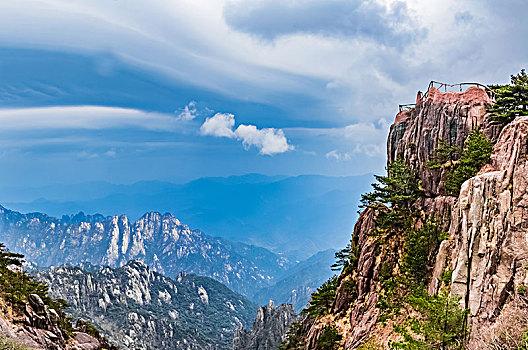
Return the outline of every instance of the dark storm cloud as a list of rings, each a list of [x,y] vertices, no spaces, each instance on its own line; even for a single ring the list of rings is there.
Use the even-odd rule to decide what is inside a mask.
[[[405,3],[398,2],[388,9],[372,1],[352,0],[311,0],[297,1],[272,0],[250,1],[228,2],[224,9],[224,16],[228,25],[237,30],[251,34],[267,40],[273,40],[283,35],[302,33],[321,35],[332,37],[368,39],[383,45],[399,47],[423,37],[426,33],[424,29],[416,28]]]

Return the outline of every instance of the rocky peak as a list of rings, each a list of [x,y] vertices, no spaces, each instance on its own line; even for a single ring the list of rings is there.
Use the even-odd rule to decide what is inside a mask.
[[[297,317],[291,304],[285,304],[275,307],[273,301],[270,301],[268,305],[263,306],[258,309],[256,318],[251,331],[242,328],[236,329],[233,341],[233,350],[276,350],[283,339],[284,340],[287,332],[291,324],[296,321]]]
[[[473,128],[480,128],[489,139],[496,140],[501,127],[492,124],[486,112],[487,108],[491,107],[492,102],[485,90],[477,87],[471,87],[463,92],[456,92],[452,91],[442,92],[433,87],[428,92],[426,98],[418,100],[414,108],[402,111],[398,113],[392,126],[388,137],[387,154],[389,163],[400,158],[405,160],[414,168],[418,170],[424,189],[429,196],[439,195],[442,170],[430,170],[425,168],[425,164],[434,155],[434,150],[438,145],[440,140],[444,140],[447,144],[463,148],[465,139]]]

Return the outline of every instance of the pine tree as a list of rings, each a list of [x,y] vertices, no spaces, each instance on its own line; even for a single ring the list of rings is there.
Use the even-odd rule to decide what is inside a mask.
[[[425,166],[430,169],[437,169],[445,167],[449,168],[453,167],[454,161],[460,157],[461,151],[460,147],[452,146],[448,145],[443,139],[440,139],[438,147],[434,151],[432,159],[426,162]]]
[[[497,123],[502,124],[509,123],[518,116],[528,115],[528,76],[524,68],[518,75],[511,75],[511,83],[508,85],[499,85],[491,86],[495,94],[495,102],[492,107],[488,109],[492,119]]]
[[[338,331],[336,327],[326,327],[317,341],[317,348],[323,350],[333,350],[337,348],[339,342],[342,338]]]
[[[355,265],[357,258],[358,252],[358,248],[355,244],[353,246],[349,243],[346,247],[342,249],[335,253],[335,257],[336,261],[330,268],[334,271],[339,271],[343,268],[347,268],[348,266]]]
[[[409,210],[412,203],[424,194],[420,186],[420,182],[417,177],[417,171],[409,168],[404,160],[398,159],[387,166],[387,176],[374,175],[378,183],[372,183],[373,191],[367,194],[363,194],[361,199],[362,207],[375,207],[380,204],[389,206],[394,209],[405,209]]]
[[[309,305],[305,310],[309,315],[317,317],[323,316],[329,312],[335,299],[335,297],[337,286],[337,276],[334,276],[320,286],[312,295]]]

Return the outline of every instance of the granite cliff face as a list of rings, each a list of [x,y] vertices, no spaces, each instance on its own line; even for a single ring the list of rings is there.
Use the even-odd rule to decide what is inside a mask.
[[[131,260],[142,260],[154,270],[170,277],[176,277],[182,271],[216,279],[239,293],[250,296],[261,288],[272,285],[294,263],[263,248],[228,241],[208,236],[197,230],[192,230],[170,214],[148,213],[134,223],[129,221],[125,215],[105,218],[99,215],[66,217],[61,220],[39,213],[23,214],[0,207],[0,240],[13,251],[23,253],[27,260],[40,266],[47,266],[87,262],[98,265],[107,265],[113,267],[122,266]]]
[[[2,301],[1,305],[2,311],[0,315],[0,337],[3,341],[0,345],[1,349],[11,349],[16,344],[34,349],[53,350],[116,350],[116,348],[108,343],[106,339],[97,335],[95,337],[78,328],[75,332],[72,338],[66,341],[64,332],[57,322],[58,316],[55,310],[48,308],[38,295],[32,294],[25,305],[23,314],[19,315],[5,303]]]
[[[259,308],[256,318],[250,331],[240,328],[235,331],[232,350],[276,350],[285,336],[290,326],[298,318],[291,304],[283,304],[277,307],[271,302],[267,305]]]
[[[67,266],[54,267],[34,272],[36,278],[48,284],[52,297],[65,299],[71,305],[67,311],[73,316],[86,319],[96,326],[108,339],[123,349],[230,349],[235,329],[248,326],[255,316],[257,306],[213,279],[183,273],[173,280],[151,270],[144,264],[138,261],[132,261],[120,268],[113,269],[108,267],[90,266],[79,267]]]
[[[430,294],[437,293],[444,270],[453,271],[449,285],[452,295],[461,297],[461,306],[470,309],[468,324],[471,331],[468,342],[468,349],[482,348],[482,334],[502,323],[508,323],[506,318],[519,311],[519,298],[523,299],[528,281],[528,121],[528,117],[519,117],[504,127],[492,124],[485,110],[493,103],[484,90],[474,87],[462,93],[454,92],[442,93],[432,87],[426,99],[418,101],[414,109],[400,112],[390,130],[388,141],[388,162],[404,158],[418,173],[426,196],[413,204],[423,215],[436,217],[441,226],[450,236],[441,243],[432,271],[428,290]],[[392,327],[395,322],[379,323],[378,296],[382,264],[388,257],[376,247],[375,240],[370,234],[375,226],[375,211],[368,209],[362,212],[355,226],[353,237],[359,249],[357,264],[352,272],[341,274],[335,300],[330,314],[316,320],[304,320],[305,349],[313,349],[326,326],[335,326],[343,337],[340,343],[345,349],[354,349],[372,337],[382,345],[399,338]],[[469,132],[477,127],[495,143],[490,164],[483,167],[477,175],[465,181],[458,197],[443,195],[441,181],[444,170],[428,170],[424,164],[432,158],[439,141],[443,140],[449,145],[462,147]],[[353,294],[344,285],[351,280],[357,287]]]
[[[463,148],[465,140],[472,129],[479,127],[489,139],[496,139],[501,127],[492,124],[486,114],[486,109],[492,105],[491,99],[483,89],[472,87],[462,93],[451,91],[443,93],[433,87],[429,91],[426,99],[416,104],[415,108],[407,111],[401,111],[396,117],[395,121],[391,127],[387,142],[387,154],[389,163],[397,159],[405,159],[411,167],[418,170],[423,187],[427,195],[432,197],[437,196],[441,193],[441,182],[442,170],[432,170],[426,169],[425,164],[433,156],[434,150],[438,145],[440,140],[444,140],[448,145]]]
[[[442,247],[439,256],[447,259],[437,259],[436,272],[445,266],[453,270],[452,285],[452,292],[462,297],[466,306],[470,309],[474,340],[480,331],[490,326],[501,318],[502,311],[528,284],[528,163],[528,117],[519,117],[503,129],[495,145],[490,165],[482,169],[480,174],[466,181],[463,186],[451,216],[450,238]],[[433,278],[432,284],[438,279],[438,272]]]

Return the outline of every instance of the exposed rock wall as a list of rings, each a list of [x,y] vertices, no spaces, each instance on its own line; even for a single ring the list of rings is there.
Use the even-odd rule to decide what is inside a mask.
[[[424,190],[428,196],[435,196],[440,194],[441,170],[429,170],[425,168],[425,163],[430,159],[439,143],[439,140],[443,140],[450,145],[463,148],[464,142],[470,131],[478,126],[488,138],[493,139],[497,137],[500,130],[500,126],[492,125],[486,113],[486,109],[491,106],[492,102],[484,90],[472,87],[462,93],[452,92],[443,93],[434,88],[430,89],[427,98],[419,102],[414,109],[400,112],[390,130],[387,143],[388,163],[400,158],[405,159],[413,168],[418,169]]]
[[[38,295],[32,294],[25,305],[22,319],[10,313],[4,313],[0,315],[0,337],[5,337],[16,343],[26,346],[33,349],[54,350],[99,350],[111,348],[104,338],[97,339],[83,332],[75,332],[73,339],[66,341],[63,333],[57,323],[58,315],[53,309],[49,309]]]
[[[233,350],[276,350],[287,333],[290,325],[298,318],[291,304],[282,304],[276,308],[271,300],[268,305],[260,307],[251,331],[241,328],[237,329],[234,335],[233,344]]]
[[[519,117],[503,129],[494,147],[490,166],[485,167],[480,174],[470,179],[463,184],[458,200],[452,212],[449,244],[444,244],[439,255],[447,257],[447,259],[437,259],[433,281],[444,267],[452,268],[452,293],[461,296],[465,306],[471,310],[472,329],[476,332],[497,320],[506,304],[510,302],[521,286],[528,286],[528,157],[528,117]]]
[[[403,158],[417,171],[427,197],[416,202],[414,207],[427,215],[434,215],[449,236],[441,245],[436,258],[428,291],[432,294],[438,291],[442,275],[447,268],[452,269],[451,293],[461,297],[461,305],[470,309],[470,328],[469,349],[478,348],[476,340],[483,329],[494,325],[502,316],[502,310],[508,309],[510,315],[515,307],[512,300],[521,296],[519,291],[525,291],[528,284],[528,117],[519,117],[505,127],[492,124],[485,111],[492,103],[485,91],[478,88],[470,88],[463,93],[451,92],[443,93],[433,88],[425,99],[419,100],[414,109],[400,112],[391,128],[387,143],[388,162]],[[363,341],[371,337],[384,344],[394,335],[391,323],[381,324],[378,320],[377,298],[379,273],[383,262],[391,259],[398,251],[377,249],[370,234],[374,226],[374,215],[369,209],[360,215],[353,234],[358,237],[359,259],[356,270],[341,277],[332,313],[313,322],[306,332],[307,338],[306,349],[313,349],[323,328],[329,325],[335,326],[343,337],[342,346],[347,349],[357,348]],[[442,170],[428,170],[424,164],[431,159],[440,140],[461,148],[469,132],[477,127],[495,143],[490,164],[486,165],[477,175],[464,183],[458,197],[444,196],[441,189]],[[343,286],[348,279],[357,284],[357,295],[352,296]]]

